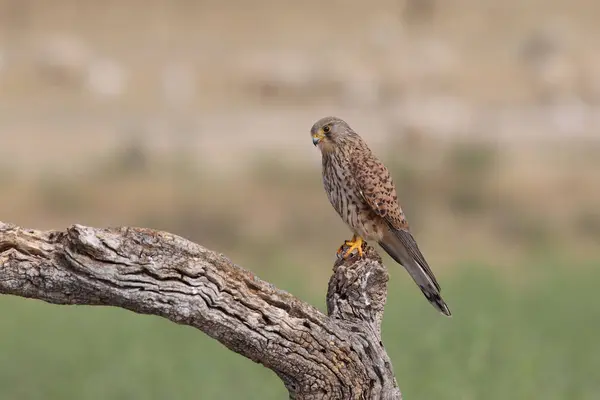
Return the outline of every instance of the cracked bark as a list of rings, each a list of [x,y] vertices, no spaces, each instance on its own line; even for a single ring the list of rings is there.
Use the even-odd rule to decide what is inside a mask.
[[[367,245],[363,259],[338,260],[334,265],[327,292],[327,315],[234,264],[225,257],[173,234],[140,228],[101,229],[75,225],[64,231],[41,231],[26,229],[0,222],[0,293],[38,299],[56,304],[117,306],[139,313],[158,315],[177,323],[192,326],[202,331],[234,351],[272,370],[282,379],[292,399],[402,399],[390,361],[381,341],[381,324],[387,292],[388,274],[378,254]]]

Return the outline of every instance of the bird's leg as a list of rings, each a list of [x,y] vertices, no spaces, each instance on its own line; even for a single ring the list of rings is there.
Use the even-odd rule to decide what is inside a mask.
[[[343,244],[339,247],[336,253],[336,254],[338,257],[344,253],[344,247],[347,246],[349,247],[350,246],[354,243],[356,239],[356,235],[353,235],[353,238],[350,240],[345,240]]]
[[[343,258],[346,259],[350,256],[355,249],[358,250],[359,257],[363,257],[362,245],[364,241],[361,237],[354,234],[351,240],[346,240],[342,246],[338,249],[337,254],[338,256],[343,253]],[[344,246],[348,246],[347,250],[344,252]]]

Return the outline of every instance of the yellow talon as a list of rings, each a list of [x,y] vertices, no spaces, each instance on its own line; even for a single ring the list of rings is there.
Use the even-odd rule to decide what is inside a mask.
[[[354,250],[358,250],[359,257],[363,257],[362,245],[364,241],[361,236],[353,235],[353,238],[350,240],[346,240],[342,246],[337,250],[337,255],[340,255],[344,250],[344,246],[349,246],[347,250],[343,253],[343,258],[346,259],[352,254]]]

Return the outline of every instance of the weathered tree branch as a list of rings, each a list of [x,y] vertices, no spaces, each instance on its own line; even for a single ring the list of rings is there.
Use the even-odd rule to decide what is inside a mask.
[[[139,228],[99,229],[75,225],[64,231],[40,231],[24,229],[0,222],[0,293],[38,299],[57,304],[100,305],[122,307],[138,313],[159,315],[177,323],[193,326],[219,341],[230,349],[271,369],[282,379],[293,399],[400,399],[401,395],[394,376],[390,360],[381,341],[380,328],[387,291],[388,274],[379,257],[372,248],[366,247],[366,258],[336,261],[329,284],[327,296],[328,316],[306,303],[262,280],[220,255],[172,234]]]

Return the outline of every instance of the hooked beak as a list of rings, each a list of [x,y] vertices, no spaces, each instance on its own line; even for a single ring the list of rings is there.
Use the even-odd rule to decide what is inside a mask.
[[[312,135],[312,141],[314,146],[317,146],[319,142],[323,139],[323,135],[321,135],[317,133],[317,134]]]

